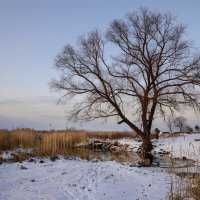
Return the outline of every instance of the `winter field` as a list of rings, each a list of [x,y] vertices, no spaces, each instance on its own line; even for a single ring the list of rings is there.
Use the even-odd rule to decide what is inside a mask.
[[[32,199],[61,200],[152,200],[185,199],[199,199],[195,193],[185,193],[190,187],[192,182],[192,187],[197,187],[192,180],[187,185],[189,178],[183,179],[176,175],[178,171],[199,174],[200,148],[200,134],[182,134],[176,137],[162,137],[158,140],[153,140],[154,149],[153,153],[159,156],[159,152],[169,152],[166,156],[169,158],[191,159],[196,161],[193,167],[172,168],[159,166],[143,167],[138,166],[134,163],[126,162],[106,161],[95,159],[87,160],[72,156],[59,156],[54,160],[39,157],[25,160],[20,162],[14,162],[10,163],[4,162],[0,165],[0,200],[27,200]],[[128,151],[135,152],[141,143],[132,138],[122,138],[118,140],[120,144],[129,144]],[[1,151],[0,155],[3,160],[7,159],[11,156],[10,151]]]

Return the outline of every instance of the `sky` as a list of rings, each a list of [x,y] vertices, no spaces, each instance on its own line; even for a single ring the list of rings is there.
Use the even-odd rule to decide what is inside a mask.
[[[128,130],[127,126],[118,126],[114,120],[109,120],[105,122],[94,121],[89,123],[83,122],[74,122],[66,120],[66,115],[68,111],[73,105],[62,105],[57,103],[59,95],[50,91],[48,84],[52,78],[56,78],[58,74],[54,67],[54,60],[57,54],[61,51],[65,44],[69,44],[76,45],[77,37],[90,31],[96,29],[104,31],[114,19],[119,19],[124,17],[126,13],[137,11],[140,7],[144,7],[162,12],[170,12],[178,18],[178,22],[185,24],[187,27],[187,36],[194,41],[196,46],[200,47],[200,37],[199,39],[200,28],[199,24],[200,14],[199,10],[200,4],[200,0],[162,0],[82,0],[0,0],[0,128],[4,128],[27,127],[37,129],[48,129],[52,128],[57,129],[70,128],[100,130]],[[192,126],[199,123],[199,119],[191,112],[187,114],[188,121]],[[165,129],[163,123],[158,121],[153,125]]]

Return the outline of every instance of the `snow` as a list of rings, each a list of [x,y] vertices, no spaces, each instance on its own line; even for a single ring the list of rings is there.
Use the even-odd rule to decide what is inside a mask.
[[[172,157],[178,158],[182,158],[185,157],[189,159],[192,159],[198,162],[200,161],[200,141],[194,141],[196,140],[200,140],[200,134],[184,134],[182,135],[177,137],[161,139],[160,138],[159,145],[153,150],[157,151],[161,148],[172,153],[169,155]]]
[[[60,157],[60,159],[53,162],[48,159],[44,159],[44,163],[40,163],[38,158],[35,162],[12,163],[10,164],[7,163],[0,165],[0,200],[29,200],[33,199],[54,200],[138,200],[164,200],[170,189],[171,175],[161,168],[153,167],[132,167],[128,164],[118,163],[114,161],[101,161],[93,160],[89,161],[78,158],[68,158]],[[163,150],[170,151],[172,156],[177,157],[187,156],[187,158],[192,158],[199,161],[200,142],[194,139],[200,139],[200,134],[195,134],[193,135],[183,135],[176,138],[162,138],[157,141],[153,139],[153,144],[156,145],[155,151]],[[140,144],[139,142],[128,139],[122,139],[120,143],[126,143],[130,145],[130,150],[135,151]]]
[[[181,158],[185,157],[188,159],[190,159],[200,162],[200,134],[181,134],[180,136],[174,137],[170,137],[168,138],[162,137],[158,140],[154,139],[155,140],[152,140],[153,145],[155,145],[156,146],[153,151],[158,152],[162,149],[163,150],[171,153],[170,154],[169,156],[173,158]],[[119,142],[123,144],[128,144],[131,151],[136,152],[138,148],[141,144],[141,142],[138,142],[134,140],[127,139],[123,139],[119,141]],[[194,141],[197,140],[199,141]]]
[[[38,162],[34,163],[26,162],[21,163],[5,164],[0,166],[0,199],[11,200],[34,199],[67,200],[65,199],[90,200],[103,200],[108,199],[113,200],[121,199],[119,200],[146,199],[163,199],[169,188],[169,175],[165,173],[151,170],[147,168],[135,168],[112,161],[106,162],[96,162],[79,159],[66,159],[62,158],[55,162],[51,162],[47,158],[43,164]],[[28,168],[26,169],[21,169],[21,166]]]
[[[5,151],[7,152],[3,152],[1,155],[2,158],[6,160],[8,160],[12,158],[11,152]]]

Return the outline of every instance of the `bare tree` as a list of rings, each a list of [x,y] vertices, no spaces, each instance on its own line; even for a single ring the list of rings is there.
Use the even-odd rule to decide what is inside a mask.
[[[179,116],[180,117],[176,117],[174,120],[174,126],[178,128],[179,128],[180,133],[181,132],[184,131],[185,127],[186,129],[187,124],[186,123],[187,119],[185,117]]]
[[[89,120],[100,118],[118,117],[120,120],[119,124],[124,123],[140,135],[143,141],[142,147],[146,153],[152,151],[152,144],[150,138],[152,124],[155,117],[164,116],[167,110],[171,111],[175,110],[180,111],[181,106],[200,109],[199,98],[200,94],[199,89],[199,80],[198,76],[199,72],[200,54],[195,54],[193,48],[185,37],[185,26],[177,24],[176,19],[169,14],[163,14],[156,12],[152,12],[146,9],[140,9],[140,11],[128,14],[124,20],[114,20],[111,24],[105,35],[98,31],[94,31],[85,36],[79,37],[79,47],[76,49],[70,45],[66,45],[63,50],[56,58],[56,67],[61,73],[60,79],[51,81],[50,87],[54,89],[64,92],[63,98],[69,99],[74,98],[79,101],[72,110],[71,117],[76,119]],[[107,51],[112,49],[116,54],[110,57]],[[142,122],[142,128],[139,127]]]
[[[171,116],[167,117],[166,121],[166,125],[168,128],[171,134],[173,132],[174,122],[174,120],[172,116],[170,115]]]

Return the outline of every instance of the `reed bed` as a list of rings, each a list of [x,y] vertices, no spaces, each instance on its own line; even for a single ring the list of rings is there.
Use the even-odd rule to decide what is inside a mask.
[[[47,131],[38,131],[27,129],[16,129],[11,131],[5,130],[0,130],[0,151],[7,151],[12,150],[23,149],[23,154],[21,151],[20,155],[24,158],[21,159],[23,160],[30,156],[39,156],[46,157],[44,156],[65,155],[74,155],[79,156],[80,152],[75,146],[81,143],[85,143],[89,139],[93,138],[106,139],[118,139],[127,137],[132,138],[136,135],[129,132],[93,132],[73,130],[63,131],[53,131],[55,130]],[[15,157],[18,162],[21,158],[18,158],[19,154],[16,154]],[[31,154],[30,152],[31,149]]]

